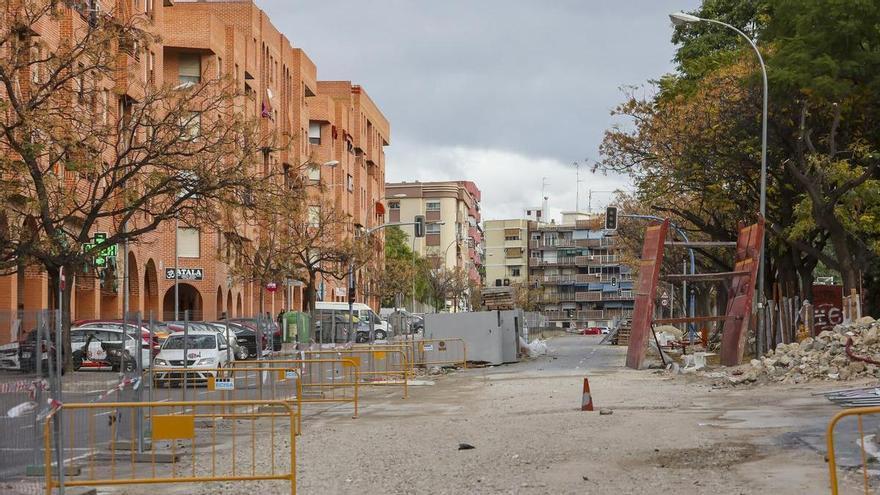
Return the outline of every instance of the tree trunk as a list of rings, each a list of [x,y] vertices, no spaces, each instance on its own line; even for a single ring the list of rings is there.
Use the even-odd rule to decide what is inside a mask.
[[[47,268],[50,281],[51,298],[54,302],[54,309],[60,309],[60,315],[62,331],[62,343],[56,342],[56,352],[62,352],[62,365],[66,372],[73,371],[72,360],[72,348],[70,331],[71,327],[71,316],[70,311],[73,286],[72,270],[68,267],[64,267],[63,272],[66,278],[70,277],[70,282],[66,281],[63,288],[60,301],[58,300],[60,277],[61,272],[59,268]],[[50,330],[53,339],[56,335],[56,328],[53,326]]]
[[[830,237],[839,265],[839,270],[841,274],[843,283],[844,294],[848,295],[851,289],[858,290],[859,286],[858,281],[858,275],[855,267],[854,258],[849,245],[846,233],[841,226],[837,225],[829,229]]]

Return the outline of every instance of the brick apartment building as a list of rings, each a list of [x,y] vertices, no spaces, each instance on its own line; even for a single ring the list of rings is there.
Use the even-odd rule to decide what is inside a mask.
[[[115,2],[99,0],[97,4],[103,11],[142,17],[146,29],[160,36],[161,45],[143,46],[136,55],[118,55],[120,79],[107,83],[107,95],[111,113],[143,96],[145,85],[174,85],[199,81],[204,77],[229,76],[246,93],[236,102],[237,110],[259,120],[263,134],[289,138],[289,145],[276,152],[265,152],[260,166],[270,170],[305,169],[310,181],[323,183],[310,200],[316,207],[333,203],[351,216],[353,226],[371,227],[382,221],[385,180],[385,148],[390,142],[390,125],[363,88],[346,81],[318,81],[316,66],[302,49],[294,47],[252,0],[203,1],[173,0],[130,0]],[[119,252],[107,262],[120,268],[127,257],[129,284],[121,282],[121,268],[116,269],[115,281],[97,281],[95,274],[68,276],[68,283],[75,284],[71,305],[72,319],[119,318],[123,311],[123,291],[128,290],[130,311],[149,313],[160,319],[174,318],[175,265],[191,276],[179,282],[179,309],[191,311],[193,319],[215,319],[224,314],[235,317],[257,314],[261,288],[254,282],[236,280],[219,256],[224,244],[223,233],[197,225],[167,223]],[[15,275],[0,277],[0,313],[43,309],[52,306],[48,276],[37,267],[28,267]],[[87,14],[59,2],[57,18],[44,20],[36,33],[51,50],[65,34],[87,22]],[[302,309],[302,288],[295,284],[264,295],[264,307],[287,308]],[[337,281],[321,281],[318,300],[340,300]],[[378,298],[369,295],[369,277],[359,276],[358,300],[378,305]],[[378,245],[375,264],[360,271],[364,274],[378,272],[383,248]]]
[[[424,215],[427,223],[425,238],[413,238],[413,226],[401,227],[413,243],[414,251],[421,256],[438,260],[447,270],[464,269],[472,281],[481,282],[484,257],[484,243],[480,209],[481,193],[475,183],[469,181],[415,182],[389,183],[385,185],[385,201],[388,207],[386,222],[412,222],[416,215]]]

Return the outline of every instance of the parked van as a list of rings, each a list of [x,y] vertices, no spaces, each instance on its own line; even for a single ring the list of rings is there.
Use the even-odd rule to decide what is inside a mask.
[[[363,303],[353,303],[353,310],[354,321],[352,323],[356,333],[353,339],[349,337],[349,321],[348,317],[349,304],[344,302],[316,302],[314,314],[316,334],[313,338],[317,342],[331,343],[355,341],[359,343],[364,343],[373,340],[386,340],[390,334],[388,322],[382,319],[367,305]],[[373,333],[372,340],[370,335],[371,329]]]

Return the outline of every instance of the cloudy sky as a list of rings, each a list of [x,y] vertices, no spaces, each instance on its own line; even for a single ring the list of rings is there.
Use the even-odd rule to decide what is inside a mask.
[[[257,0],[276,26],[313,58],[321,80],[350,80],[363,86],[392,124],[392,139],[386,151],[388,181],[473,180],[482,191],[483,219],[519,217],[526,206],[540,205],[542,178],[546,177],[551,213],[574,209],[577,186],[574,162],[596,161],[603,132],[615,122],[608,112],[622,99],[620,86],[637,85],[671,70],[672,54],[670,12],[695,8],[699,0],[368,0],[323,0],[319,1]],[[586,166],[581,168],[580,207],[586,211],[588,191],[593,189],[593,209],[604,207],[613,189],[629,187],[626,178],[590,174]]]

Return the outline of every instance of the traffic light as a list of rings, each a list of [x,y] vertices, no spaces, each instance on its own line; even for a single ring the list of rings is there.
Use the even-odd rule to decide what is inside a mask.
[[[422,215],[416,215],[414,218],[414,229],[415,237],[419,238],[424,237],[425,233],[425,217]]]
[[[354,286],[350,286],[348,289],[348,301],[350,302],[354,302],[355,300],[356,290]]]
[[[612,277],[611,280],[611,285],[612,287],[616,287],[617,285],[617,279],[616,277]]]
[[[606,208],[605,223],[605,230],[617,230],[617,224],[618,208],[615,206],[610,206]]]

